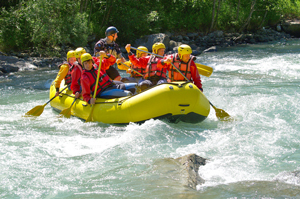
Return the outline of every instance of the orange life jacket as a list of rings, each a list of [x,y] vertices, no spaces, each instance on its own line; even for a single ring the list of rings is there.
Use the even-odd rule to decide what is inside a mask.
[[[179,56],[177,52],[173,57],[173,61],[172,61],[175,67],[176,66],[190,81],[191,79],[191,70],[190,66],[191,64],[191,60],[195,57],[191,55],[190,58],[187,63],[183,62],[179,59]],[[185,81],[185,79],[172,65],[171,67],[168,74],[171,81]]]
[[[166,78],[166,69],[161,69],[157,68],[157,63],[159,59],[163,59],[161,58],[156,57],[152,55],[151,55],[149,60],[148,61],[148,62],[145,75],[145,79],[149,79],[151,77],[156,76]]]

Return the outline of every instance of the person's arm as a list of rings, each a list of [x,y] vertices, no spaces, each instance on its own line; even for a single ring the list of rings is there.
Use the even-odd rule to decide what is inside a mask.
[[[104,43],[103,39],[101,39],[95,44],[94,51],[94,56],[98,56],[98,54],[99,52],[104,50]]]
[[[108,70],[110,66],[116,63],[116,59],[113,55],[109,54],[108,54],[103,58],[102,59],[101,70],[105,70],[104,71]]]
[[[166,68],[168,70],[170,69],[172,60],[173,60],[173,55],[169,55],[167,56],[166,56],[162,59],[161,59],[158,61],[157,66],[159,69]]]
[[[131,44],[127,44],[125,47],[126,51],[128,52],[128,56],[131,63],[135,66],[145,68],[147,67],[148,60],[150,59],[150,56],[144,57],[140,57],[142,58],[137,59],[134,54],[130,51],[131,47]]]
[[[60,69],[57,75],[55,80],[54,81],[54,85],[56,89],[56,94],[54,95],[58,96],[59,94],[59,90],[61,82],[65,77],[67,74],[69,70],[69,66],[66,64],[62,64],[64,65],[61,65]]]
[[[197,68],[193,60],[192,59],[190,67],[191,69],[191,74],[193,81],[193,82],[203,93],[203,90],[200,76]]]
[[[89,78],[84,74],[83,74],[81,78],[81,82],[82,92],[83,100],[87,102],[88,103],[90,103],[91,97],[90,82]]]
[[[81,75],[81,70],[77,67],[81,67],[79,66],[75,66],[72,71],[71,74],[72,80],[71,85],[71,89],[73,92],[73,94],[76,94],[76,92],[80,93],[80,86],[78,80],[80,79]]]

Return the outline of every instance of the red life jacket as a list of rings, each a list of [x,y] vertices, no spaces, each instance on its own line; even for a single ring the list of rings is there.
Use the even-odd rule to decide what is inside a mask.
[[[190,66],[191,64],[191,60],[195,57],[191,55],[190,58],[187,63],[184,62],[179,59],[179,56],[177,52],[173,57],[173,62],[174,66],[176,66],[190,81],[192,76],[191,74],[191,70]],[[171,66],[168,75],[169,73],[169,79],[170,77],[171,81],[185,81],[185,78],[172,66]]]
[[[107,88],[112,86],[113,84],[113,83],[110,79],[108,75],[102,70],[101,69],[97,90],[96,95],[100,94],[99,93]],[[83,72],[84,73],[86,74],[92,83],[90,87],[91,92],[92,90],[92,95],[93,97],[97,78],[97,72],[98,72],[94,67],[90,70],[88,70],[84,69]]]
[[[68,65],[69,67],[68,73],[67,74],[64,79],[65,79],[65,85],[67,85],[71,84],[72,79],[71,76],[71,72],[73,68],[73,64],[72,66],[69,62],[63,62],[62,64],[57,67],[59,68],[63,65]]]
[[[149,79],[151,77],[156,76],[166,78],[166,69],[161,69],[157,68],[157,64],[158,60],[156,59],[163,59],[161,58],[156,57],[152,55],[151,55],[147,65],[145,76],[145,79]]]

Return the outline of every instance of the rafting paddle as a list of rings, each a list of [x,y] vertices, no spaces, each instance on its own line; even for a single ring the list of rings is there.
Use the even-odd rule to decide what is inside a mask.
[[[35,107],[26,113],[25,116],[39,116],[43,113],[44,109],[44,107],[56,97],[55,95],[54,97],[53,97],[47,102],[43,105],[40,105]],[[64,89],[59,92],[59,94],[64,91],[64,90],[68,88],[68,87],[67,85]]]
[[[129,69],[142,76],[143,78],[144,76],[143,75],[134,69],[127,65],[122,62],[119,63],[121,64]]]
[[[219,120],[224,121],[232,121],[234,120],[228,113],[221,109],[216,108],[209,100],[210,105],[214,108],[214,109],[216,113],[216,116]],[[190,81],[176,66],[171,62],[171,64],[177,71],[178,72],[188,81],[186,82],[190,82]],[[150,52],[149,52],[134,48],[135,47],[131,47],[132,49],[141,51],[146,53],[151,54],[155,56],[163,58],[164,57]]]
[[[61,117],[70,118],[71,114],[71,109],[73,105],[77,99],[78,98],[75,98],[70,107],[65,109],[61,111],[58,117]]]
[[[197,67],[199,74],[207,77],[211,76],[211,75],[213,72],[213,68],[209,66],[204,65],[199,63],[195,63]]]
[[[94,92],[93,97],[94,98],[96,98],[96,94],[97,92],[99,79],[101,68],[102,60],[102,56],[100,56],[100,60],[98,70],[96,83]],[[94,104],[92,104],[91,111],[89,116],[86,120],[86,122],[90,122],[94,119],[93,118]]]

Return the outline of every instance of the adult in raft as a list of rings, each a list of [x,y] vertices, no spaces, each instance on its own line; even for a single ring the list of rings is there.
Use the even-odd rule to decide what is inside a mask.
[[[121,84],[115,85],[110,79],[105,71],[112,65],[116,62],[116,58],[113,55],[107,54],[103,51],[98,52],[104,59],[102,59],[100,74],[99,78],[98,87],[96,93],[96,97],[107,98],[124,97],[133,94],[129,91],[125,90],[125,85]],[[98,70],[96,65],[94,65],[93,57],[89,53],[85,53],[81,56],[81,60],[83,64],[84,68],[81,79],[82,92],[83,100],[91,104],[95,104],[96,98],[92,98],[91,95],[93,95],[97,78]]]
[[[81,60],[81,55],[87,52],[86,51],[84,48],[80,47],[75,50],[75,55],[77,62],[75,62],[72,68],[71,73],[72,82],[71,83],[71,89],[73,93],[75,96],[75,98],[79,98],[81,94],[81,86],[80,82],[81,76],[83,69],[82,63]]]
[[[139,74],[145,75],[145,73],[146,69],[138,66],[133,65],[130,61],[125,62],[126,65],[133,69],[133,70],[129,69],[125,66],[120,63],[118,64],[118,68],[122,70],[128,70],[125,72],[130,73],[130,77],[126,77],[121,79],[122,82],[126,83],[133,82],[138,83],[143,80],[144,80],[143,76],[142,76]],[[138,59],[142,57],[146,57],[147,55],[147,53],[140,51],[139,50],[148,51],[148,49],[147,48],[143,46],[140,46],[136,49],[140,49],[136,52],[136,58]],[[136,71],[140,73],[141,74],[136,73],[135,70]],[[133,71],[134,69],[135,71]]]
[[[59,91],[60,85],[62,80],[65,79],[65,85],[68,85],[69,90],[70,89],[70,85],[72,80],[71,79],[71,72],[73,65],[76,60],[75,55],[75,51],[71,50],[67,52],[67,62],[63,62],[62,64],[57,67],[59,67],[59,71],[57,75],[55,80],[54,81],[54,85],[56,89],[55,97],[59,95]]]
[[[106,38],[101,39],[95,44],[94,51],[94,56],[98,57],[98,53],[101,51],[105,51],[107,55],[108,54],[114,55],[116,58],[120,59],[120,61],[124,62],[126,61],[124,57],[122,55],[120,48],[116,42],[115,44],[117,37],[118,39],[118,34],[119,32],[116,27],[112,26],[111,26],[107,28],[105,32]],[[121,77],[117,69],[112,66],[106,71],[109,77],[113,80],[120,81],[121,79]]]
[[[144,77],[145,79],[139,83],[139,85],[142,91],[143,91],[155,85],[161,84],[163,83],[167,83],[166,74],[167,71],[166,68],[158,68],[157,66],[158,60],[159,62],[162,58],[152,55],[144,57],[137,59],[134,54],[130,51],[131,45],[132,44],[128,44],[124,47],[128,53],[129,59],[133,65],[144,68],[146,69]],[[157,43],[153,44],[152,49],[153,53],[162,56],[164,56],[165,50],[165,45],[162,43]]]
[[[168,74],[170,81],[186,81],[186,79],[170,64],[172,63],[180,70],[182,74],[183,74],[192,82],[203,92],[200,75],[199,76],[198,70],[194,61],[197,57],[192,56],[192,50],[190,46],[189,45],[183,44],[178,47],[178,53],[169,55],[165,57],[162,60],[158,61],[158,68],[164,68],[168,70]]]

